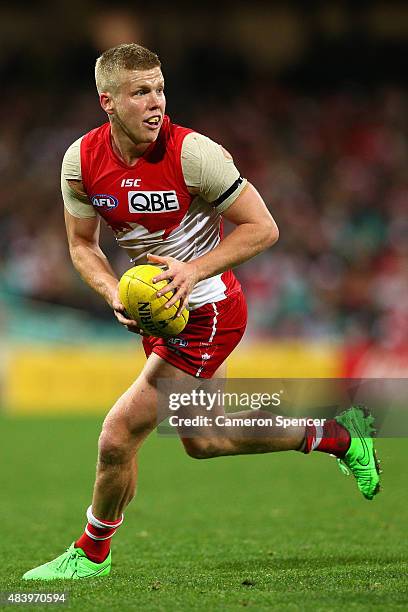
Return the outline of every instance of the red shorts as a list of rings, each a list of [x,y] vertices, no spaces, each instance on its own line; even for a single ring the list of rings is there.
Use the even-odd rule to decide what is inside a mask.
[[[246,327],[247,319],[247,309],[245,300],[242,290],[238,290],[221,301],[206,304],[190,312],[188,323],[183,331],[177,337],[169,338],[159,338],[151,336],[143,338],[143,345],[147,357],[153,352],[165,360],[181,370],[196,377],[211,378],[217,369],[222,364],[242,338]]]

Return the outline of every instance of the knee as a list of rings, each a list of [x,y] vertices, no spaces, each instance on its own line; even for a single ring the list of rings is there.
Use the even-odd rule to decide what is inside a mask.
[[[115,465],[123,464],[129,460],[129,446],[125,437],[104,429],[100,434],[98,446],[98,457],[100,462],[104,464]]]
[[[222,454],[222,446],[221,441],[204,438],[184,438],[183,441],[184,447],[188,455],[193,458],[198,459],[206,459],[218,456]]]
[[[125,463],[132,459],[146,437],[154,427],[151,421],[140,420],[136,422],[128,423],[125,419],[117,418],[109,414],[104,422],[98,445],[99,459],[102,463],[111,464],[120,464]]]

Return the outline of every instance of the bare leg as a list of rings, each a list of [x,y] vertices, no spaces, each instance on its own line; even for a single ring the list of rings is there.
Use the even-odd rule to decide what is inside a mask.
[[[284,427],[276,425],[275,420],[276,416],[266,411],[260,411],[249,410],[226,415],[222,407],[214,407],[211,414],[213,421],[218,416],[224,416],[245,419],[258,420],[273,419],[273,424],[269,427],[253,425],[247,426],[231,426],[196,428],[191,436],[184,436],[182,430],[179,431],[181,439],[188,454],[195,458],[209,458],[219,456],[274,452],[300,449],[304,443],[305,431],[305,426],[292,426]],[[226,367],[224,363],[215,373],[214,378],[226,378]]]
[[[96,479],[93,497],[92,508],[94,515],[107,521],[114,521],[118,519],[135,494],[137,478],[137,452],[145,439],[156,426],[158,421],[157,406],[158,397],[157,382],[159,378],[170,378],[175,381],[192,377],[163,360],[153,353],[149,358],[144,369],[136,381],[122,396],[107,415],[99,441],[99,450]],[[198,458],[207,458],[216,456],[268,452],[299,449],[304,440],[304,427],[290,427],[285,429],[272,426],[266,436],[264,427],[257,435],[256,427],[222,427],[212,431],[207,429],[194,431],[194,437],[182,437],[183,443],[189,455]],[[248,411],[227,416],[258,418],[272,417],[271,413]],[[216,372],[216,377],[225,376],[225,365]],[[212,416],[223,415],[223,410],[219,408]]]
[[[248,426],[222,426],[211,432],[207,430],[201,432],[197,429],[192,436],[186,437],[182,435],[181,439],[188,454],[195,458],[209,458],[219,456],[260,453],[294,450],[300,450],[304,442],[305,426],[291,426],[284,428],[274,424],[276,416],[268,412],[260,411],[246,411],[237,413],[228,414],[228,417],[258,419],[273,419],[273,424],[266,430],[264,425],[258,427],[256,424]]]
[[[157,424],[157,379],[162,378],[180,379],[189,376],[152,353],[139,377],[115,404],[105,419],[99,441],[99,448],[96,479],[94,489],[92,506],[93,514],[99,518],[108,521],[114,521],[118,519],[135,494],[137,478],[137,452],[145,439]]]

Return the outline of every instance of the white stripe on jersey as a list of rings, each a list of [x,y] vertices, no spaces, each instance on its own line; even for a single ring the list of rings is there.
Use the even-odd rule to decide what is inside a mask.
[[[126,249],[134,266],[148,263],[146,256],[148,252],[160,256],[170,256],[182,261],[190,261],[214,249],[220,241],[220,215],[214,208],[200,197],[196,197],[179,225],[171,232],[167,238],[163,239],[164,229],[151,233],[143,225],[129,223],[132,229],[117,235],[116,239],[119,245]],[[189,299],[189,309],[195,309],[205,304],[222,300],[226,297],[226,287],[220,275],[201,281],[195,285]]]

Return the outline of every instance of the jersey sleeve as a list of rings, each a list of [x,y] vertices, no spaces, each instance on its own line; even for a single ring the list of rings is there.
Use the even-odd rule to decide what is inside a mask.
[[[242,178],[234,163],[232,158],[220,145],[203,135],[195,132],[189,134],[184,138],[181,155],[182,170],[187,187],[196,189],[201,197],[214,206],[218,212],[222,213],[234,202],[247,184],[247,180]]]
[[[63,159],[61,173],[61,191],[65,207],[72,216],[79,218],[92,218],[97,215],[87,196],[82,196],[75,192],[69,185],[67,181],[72,180],[82,181],[81,171],[80,152],[80,147],[81,137],[71,145],[67,150]]]

